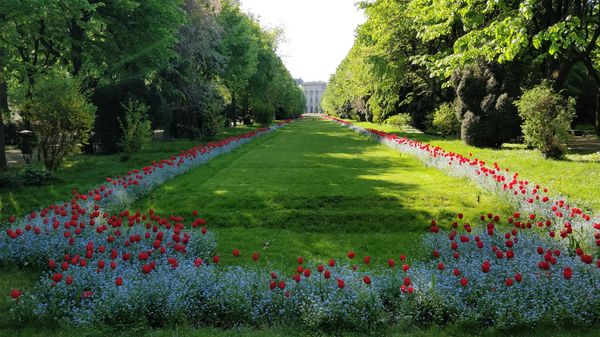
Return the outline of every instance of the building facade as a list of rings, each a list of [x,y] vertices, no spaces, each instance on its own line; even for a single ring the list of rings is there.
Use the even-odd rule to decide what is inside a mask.
[[[322,113],[321,102],[323,94],[328,83],[320,81],[314,82],[304,82],[301,80],[296,80],[303,89],[306,98],[307,104],[305,113]]]

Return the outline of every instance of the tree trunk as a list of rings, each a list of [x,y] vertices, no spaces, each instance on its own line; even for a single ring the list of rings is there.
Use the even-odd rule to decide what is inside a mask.
[[[596,135],[600,137],[600,86],[599,89],[597,93],[596,107],[595,116],[595,127]]]
[[[6,82],[2,81],[0,83],[0,170],[3,170],[7,168],[7,163],[5,149],[5,138],[3,116],[4,113],[8,112],[8,99],[7,86]]]
[[[237,115],[236,110],[236,98],[235,93],[232,93],[231,110],[231,119],[233,123],[233,127],[237,126],[236,125]]]
[[[594,80],[598,89],[597,94],[596,104],[595,121],[595,130],[597,135],[600,136],[600,74],[596,70],[590,57],[586,57],[583,61],[588,71],[588,73]]]

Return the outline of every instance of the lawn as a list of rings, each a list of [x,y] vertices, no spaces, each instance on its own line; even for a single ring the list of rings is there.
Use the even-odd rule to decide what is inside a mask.
[[[431,219],[437,219],[443,224],[449,225],[458,212],[463,212],[473,220],[489,212],[507,215],[509,207],[497,198],[484,192],[468,181],[452,178],[433,168],[426,168],[416,159],[396,152],[365,137],[326,121],[311,119],[297,122],[216,159],[207,165],[167,182],[146,198],[139,200],[132,209],[154,209],[160,214],[188,214],[195,208],[207,219],[208,227],[218,234],[218,251],[232,263],[231,250],[236,247],[248,256],[253,251],[258,251],[270,262],[292,263],[299,254],[308,258],[342,257],[350,250],[355,250],[359,256],[370,255],[386,261],[402,253],[415,257],[420,255],[420,237],[427,229]]]
[[[359,122],[354,124],[367,128],[375,129],[393,133],[437,146],[447,150],[467,156],[471,153],[476,157],[489,163],[497,162],[502,168],[508,168],[514,172],[519,172],[521,177],[546,186],[553,192],[564,196],[573,201],[578,205],[596,211],[600,210],[600,161],[591,161],[590,159],[595,157],[585,153],[574,151],[568,153],[567,159],[562,161],[546,159],[536,150],[530,150],[515,144],[505,144],[504,148],[498,150],[478,148],[466,145],[459,139],[453,138],[445,138],[420,133],[402,132],[396,127],[388,125],[381,125],[365,122]]]
[[[198,144],[198,141],[182,140],[174,140],[170,141],[153,141],[148,147],[133,155],[129,161],[121,161],[121,154],[105,155],[75,155],[70,157],[54,175],[53,179],[44,186],[27,186],[15,188],[0,187],[0,219],[4,219],[11,215],[23,215],[33,210],[45,207],[58,201],[69,199],[73,188],[83,191],[87,191],[103,182],[106,177],[122,175],[133,169],[137,169],[150,163],[154,160],[164,159],[183,150],[189,149]],[[259,128],[256,126],[239,126],[234,128],[224,129],[217,135],[216,139],[221,139],[249,132]]]

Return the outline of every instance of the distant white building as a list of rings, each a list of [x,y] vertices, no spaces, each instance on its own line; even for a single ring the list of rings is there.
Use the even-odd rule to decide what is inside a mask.
[[[306,113],[319,113],[323,112],[321,106],[322,97],[328,83],[322,81],[310,82],[305,82],[300,79],[296,81],[303,89],[307,102]]]

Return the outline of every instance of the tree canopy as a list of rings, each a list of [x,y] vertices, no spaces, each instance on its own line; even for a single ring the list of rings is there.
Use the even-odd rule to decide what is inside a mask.
[[[532,88],[543,80],[550,81],[554,89],[577,99],[577,121],[595,123],[600,135],[599,89],[600,85],[600,2],[573,0],[545,1],[429,0],[375,0],[358,3],[368,18],[358,29],[354,46],[332,77],[323,102],[324,110],[335,115],[380,122],[391,116],[401,113],[410,113],[415,126],[426,129],[431,118],[426,115],[443,103],[462,98],[451,78],[465,76],[457,74],[478,65],[486,69],[494,69],[494,78],[509,78],[520,89]],[[520,95],[507,88],[498,88],[497,95],[507,93],[510,101]]]
[[[149,106],[149,115],[155,128],[163,128],[170,137],[212,137],[218,128],[241,121],[252,122],[261,109],[278,114],[279,118],[294,117],[303,112],[304,96],[276,53],[277,32],[264,29],[254,17],[243,12],[236,0],[116,0],[112,1],[90,0],[26,0],[20,1],[0,0],[0,104],[2,115],[0,131],[0,149],[4,157],[4,123],[14,123],[7,106],[28,107],[23,102],[31,98],[38,76],[61,70],[82,84],[82,89],[90,92],[91,100],[97,107],[93,141],[99,142],[105,151],[117,151],[119,134],[118,120],[123,118],[123,104],[131,99],[140,100]],[[35,121],[28,118],[31,114],[22,110],[11,112],[20,116],[24,127]],[[0,167],[5,167],[4,161],[0,159]]]

